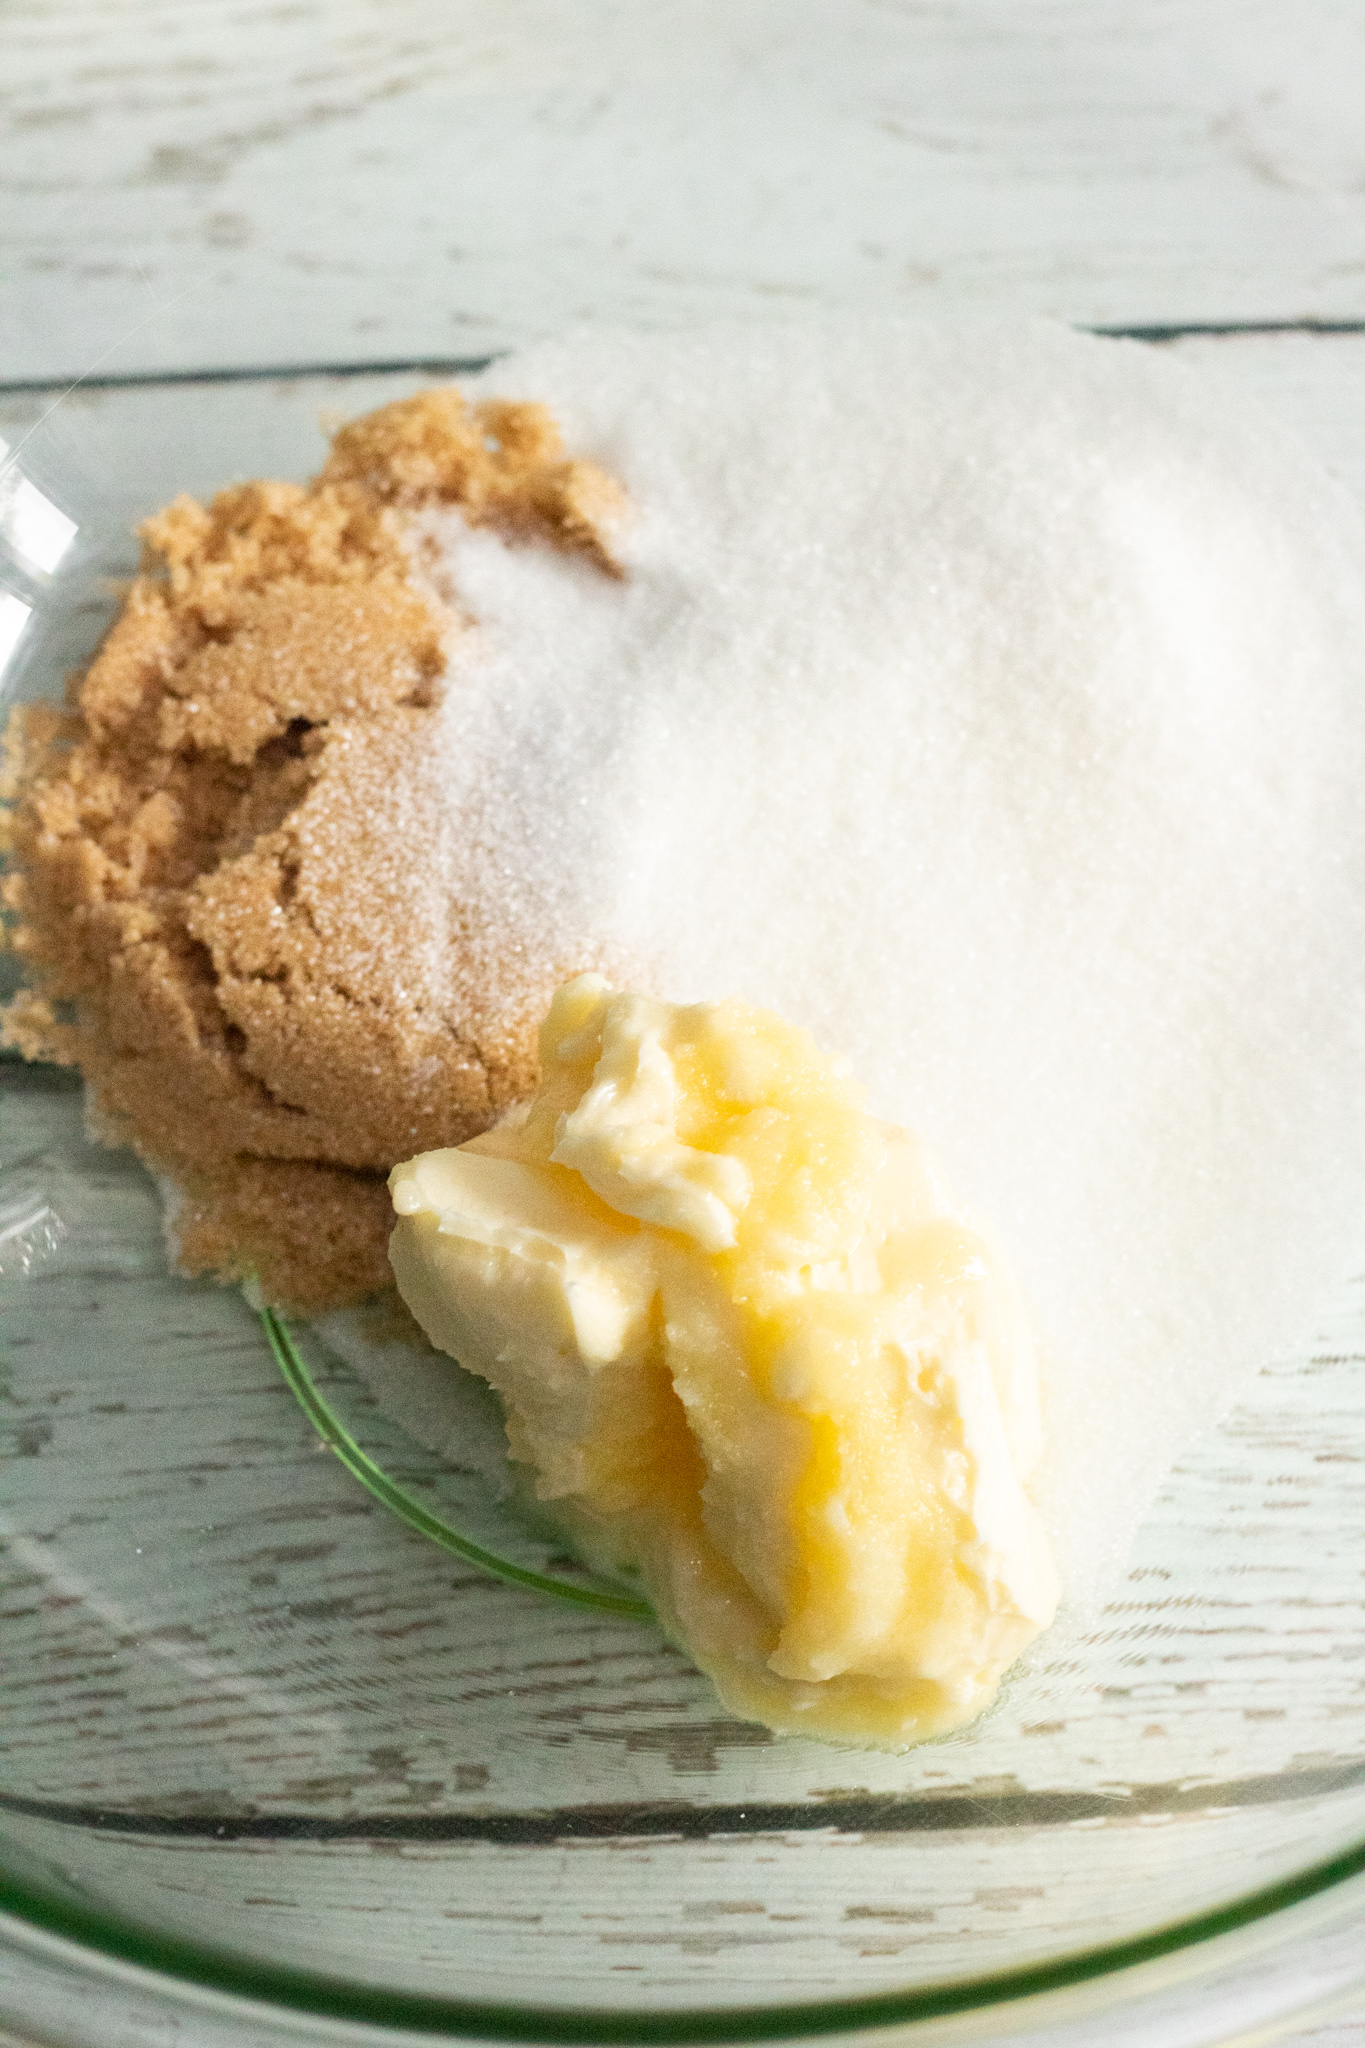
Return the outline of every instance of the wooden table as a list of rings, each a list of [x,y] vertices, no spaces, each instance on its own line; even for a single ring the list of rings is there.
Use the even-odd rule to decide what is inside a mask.
[[[1360,0],[1126,0],[636,0],[308,0],[258,7],[235,0],[17,0],[0,14],[1,386],[128,385],[130,407],[158,380],[257,377],[294,369],[447,366],[580,321],[666,327],[718,316],[748,322],[842,308],[1032,312],[1169,339],[1188,354],[1216,357],[1269,393],[1365,497],[1365,4]],[[1297,2048],[1363,2048],[1365,2014],[1297,2036]]]

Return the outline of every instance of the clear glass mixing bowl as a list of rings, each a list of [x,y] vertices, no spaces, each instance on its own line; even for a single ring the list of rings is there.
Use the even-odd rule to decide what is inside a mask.
[[[1241,1406],[1174,1471],[1144,1525],[1127,1579],[1096,1629],[1046,1639],[988,1718],[962,1736],[897,1757],[781,1740],[725,1718],[708,1686],[627,1598],[596,1599],[575,1567],[407,1438],[305,1330],[300,1373],[356,1455],[328,1448],[283,1380],[262,1323],[239,1295],[167,1276],[154,1187],[130,1158],[88,1144],[72,1076],[0,1063],[0,1531],[5,1541],[0,1681],[0,2018],[41,2041],[192,2038],[211,2043],[481,2036],[536,2041],[694,2041],[896,2032],[917,2043],[1013,2039],[1210,2041],[1286,2023],[1365,1980],[1365,1484],[1365,1297],[1324,1303],[1318,1343],[1296,1358],[1252,1360]],[[317,466],[320,413],[360,411],[423,380],[323,377],[0,395],[0,685],[8,702],[52,695],[96,641],[135,554],[132,523],[176,492]],[[354,1476],[368,1458],[424,1516],[567,1586],[569,1599],[493,1576],[400,1517]]]

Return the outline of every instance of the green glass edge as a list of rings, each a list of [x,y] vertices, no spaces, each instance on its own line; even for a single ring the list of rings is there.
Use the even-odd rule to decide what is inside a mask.
[[[1238,1930],[1365,1874],[1364,1842],[1333,1859],[1221,1907],[1141,1936],[1013,1970],[917,1990],[876,1994],[857,1999],[750,2008],[718,2007],[671,2013],[583,2008],[546,2008],[418,1995],[242,1960],[230,1953],[175,1938],[125,1930],[101,1914],[57,1901],[0,1873],[0,1906],[44,1930],[140,1967],[224,1993],[321,2017],[373,2024],[396,2030],[534,2043],[621,2044],[621,2048],[664,2048],[664,2044],[770,2041],[929,2020],[1072,1987],[1165,1957]]]
[[[771,2041],[929,2020],[1072,1987],[1193,1947],[1255,1923],[1365,1874],[1365,1841],[1334,1858],[1206,1913],[1133,1938],[997,1974],[854,1999],[751,2007],[712,2007],[681,2013],[534,2006],[422,1996],[250,1961],[227,1951],[126,1927],[101,1913],[69,1905],[5,1874],[0,1861],[0,1908],[44,1930],[119,1960],[190,1984],[316,2016],[465,2038],[663,2048],[665,2044]],[[269,1345],[284,1378],[320,1435],[375,1497],[410,1526],[496,1577],[584,1605],[649,1617],[652,1610],[627,1596],[568,1586],[497,1557],[439,1521],[372,1463],[321,1398],[281,1316],[267,1308],[260,1313]]]
[[[271,1307],[259,1311],[269,1345],[284,1379],[318,1433],[348,1469],[380,1503],[410,1527],[496,1578],[592,1610],[653,1621],[653,1608],[634,1595],[564,1582],[501,1558],[442,1522],[376,1465],[335,1416],[315,1384],[282,1316]]]

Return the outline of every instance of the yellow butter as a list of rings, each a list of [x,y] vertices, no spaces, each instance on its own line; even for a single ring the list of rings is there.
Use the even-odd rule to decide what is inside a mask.
[[[394,1169],[392,1260],[401,1292],[434,1343],[493,1384],[503,1399],[512,1454],[534,1469],[536,1490],[589,1562],[639,1575],[666,1629],[708,1674],[729,1709],[774,1727],[855,1742],[897,1746],[957,1727],[982,1710],[1008,1666],[1056,1610],[1057,1576],[1024,1486],[1042,1445],[1033,1344],[1013,1286],[996,1253],[949,1207],[915,1139],[864,1114],[859,1089],[800,1029],[736,1002],[671,1007],[584,975],[559,990],[541,1032],[542,1085],[528,1112],[459,1148],[425,1155]]]

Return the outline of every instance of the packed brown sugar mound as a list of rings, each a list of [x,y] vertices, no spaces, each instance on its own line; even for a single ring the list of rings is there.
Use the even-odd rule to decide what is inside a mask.
[[[28,1055],[79,1066],[100,1135],[130,1144],[171,1184],[170,1232],[180,1267],[233,1279],[254,1271],[267,1297],[300,1310],[342,1304],[387,1283],[388,1168],[419,1150],[462,1142],[533,1083],[531,1019],[481,1020],[477,989],[443,960],[405,972],[393,936],[412,928],[422,884],[421,846],[455,827],[413,766],[429,756],[437,702],[460,663],[459,599],[426,580],[414,511],[455,505],[468,522],[582,554],[615,575],[609,540],[621,493],[596,466],[565,458],[555,424],[539,405],[493,402],[476,407],[445,390],[394,404],[341,430],[322,474],[308,487],[262,481],[221,492],[207,508],[182,497],[143,526],[144,565],[91,668],[72,683],[69,711],[35,706],[15,713],[7,738],[10,938],[30,982],[0,1018],[4,1039]],[[442,931],[458,967],[462,906],[426,903],[424,931]]]

